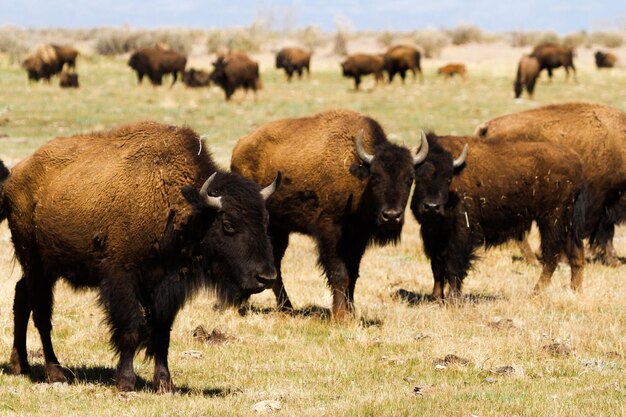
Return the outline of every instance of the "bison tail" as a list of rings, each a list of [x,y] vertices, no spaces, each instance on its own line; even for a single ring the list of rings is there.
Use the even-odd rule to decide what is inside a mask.
[[[9,170],[1,160],[0,161],[0,200],[4,200],[3,199],[3,189],[4,183],[9,176],[10,172]],[[2,221],[6,218],[6,214],[3,207],[4,205],[0,202],[0,221]]]

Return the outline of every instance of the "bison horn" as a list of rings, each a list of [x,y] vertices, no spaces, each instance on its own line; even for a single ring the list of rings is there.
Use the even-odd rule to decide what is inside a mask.
[[[461,154],[458,158],[453,161],[453,168],[457,168],[464,164],[468,153],[468,144],[465,144],[464,148]]]
[[[273,182],[269,185],[261,190],[260,193],[263,199],[266,200],[273,194],[280,185],[282,177],[282,175],[281,171],[278,171],[277,175]]]
[[[221,197],[209,196],[208,193],[208,189],[210,185],[216,176],[218,172],[215,172],[207,179],[200,190],[200,197],[207,207],[218,209],[222,209],[222,204]]]
[[[429,149],[428,141],[426,135],[422,129],[421,131],[421,143],[419,149],[418,147],[418,151],[414,157],[413,162],[414,165],[418,165],[420,163],[424,161],[428,153]]]
[[[364,150],[363,141],[363,129],[361,129],[358,134],[356,145],[357,154],[361,160],[369,165],[371,165],[372,162],[374,158],[374,155],[368,153]]]

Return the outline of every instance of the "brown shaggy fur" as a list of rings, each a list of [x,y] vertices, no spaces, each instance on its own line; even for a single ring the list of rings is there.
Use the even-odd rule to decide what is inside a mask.
[[[287,80],[291,81],[294,72],[297,72],[299,80],[302,78],[303,71],[305,68],[308,76],[310,75],[310,66],[311,52],[297,47],[291,47],[287,48],[284,48],[279,51],[276,56],[276,69],[284,68],[286,74]]]
[[[539,72],[546,68],[551,81],[553,74],[553,69],[563,66],[566,72],[566,79],[569,79],[569,70],[573,70],[573,77],[576,82],[576,70],[573,62],[574,50],[572,47],[563,46],[550,43],[544,43],[536,46],[531,53],[530,56],[537,58],[540,66]]]
[[[446,65],[439,68],[437,72],[439,75],[443,75],[445,80],[456,75],[460,76],[465,82],[467,79],[466,68],[463,63],[450,63]]]
[[[71,73],[64,71],[60,74],[60,81],[59,83],[60,87],[65,88],[79,88],[78,74],[73,72]]]
[[[612,265],[618,262],[613,252],[612,245],[615,224],[626,221],[626,132],[626,114],[621,110],[598,104],[580,103],[567,103],[546,106],[534,109],[502,116],[484,123],[477,128],[476,135],[486,139],[494,137],[512,140],[544,140],[569,146],[579,154],[583,162],[584,174],[589,190],[585,236],[590,238],[591,247],[599,250],[599,256]]]
[[[519,62],[514,86],[515,98],[521,97],[524,88],[525,88],[531,101],[534,96],[534,90],[540,69],[539,66],[539,61],[534,57],[524,55]]]
[[[355,84],[355,89],[358,90],[361,82],[361,77],[365,75],[374,74],[376,84],[384,82],[384,55],[364,54],[355,54],[347,57],[346,60],[341,63],[342,72],[345,77],[350,77],[354,78]]]
[[[421,54],[416,48],[404,45],[399,45],[390,47],[384,56],[385,63],[383,64],[388,74],[390,84],[396,74],[399,73],[404,84],[406,75],[406,71],[412,71],[414,81],[416,77],[416,71],[419,72],[420,80],[421,84],[423,81],[423,75],[420,64]]]
[[[138,83],[141,84],[144,76],[148,76],[152,84],[156,86],[162,84],[162,77],[167,74],[172,74],[173,78],[171,86],[173,86],[179,75],[182,77],[186,66],[187,58],[185,55],[169,49],[164,49],[160,46],[139,49],[131,55],[128,64],[137,73]]]
[[[617,62],[617,58],[614,54],[607,52],[597,51],[594,56],[596,65],[598,69],[605,68],[610,68],[614,67]]]
[[[185,71],[183,75],[183,80],[184,84],[188,87],[205,87],[210,85],[210,75],[207,71],[199,70],[192,68]]]
[[[39,79],[43,79],[48,83],[50,83],[50,78],[60,72],[62,67],[59,63],[56,50],[52,45],[40,45],[31,56],[25,59],[22,63],[22,67],[27,71],[28,75],[29,81],[38,81]]]
[[[260,79],[258,63],[250,58],[246,53],[238,51],[234,51],[227,54],[218,56],[217,60],[213,63],[214,69],[210,76],[211,82],[220,86],[224,91],[227,102],[238,88],[242,88],[246,91],[252,89],[256,95],[256,92],[263,87]]]

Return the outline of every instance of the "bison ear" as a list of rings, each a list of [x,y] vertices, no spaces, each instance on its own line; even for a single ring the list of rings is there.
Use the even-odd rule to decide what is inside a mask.
[[[350,173],[360,179],[365,179],[369,177],[370,175],[370,169],[368,165],[363,163],[360,163],[360,161],[355,161],[351,166],[349,170]]]
[[[200,209],[204,206],[201,200],[199,191],[194,187],[190,185],[186,185],[181,188],[181,192],[185,199],[195,208]]]

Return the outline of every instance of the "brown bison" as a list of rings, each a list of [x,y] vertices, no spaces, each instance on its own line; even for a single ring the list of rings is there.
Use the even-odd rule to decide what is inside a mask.
[[[197,134],[190,129],[144,122],[105,132],[53,139],[16,166],[2,185],[0,218],[8,220],[17,259],[22,266],[23,276],[16,286],[14,304],[14,340],[9,365],[14,374],[29,374],[26,342],[27,326],[31,312],[43,346],[46,376],[52,383],[66,380],[54,351],[50,336],[54,284],[61,276],[76,288],[96,288],[111,329],[111,343],[119,357],[115,379],[119,391],[133,391],[136,378],[133,361],[137,351],[145,347],[147,356],[155,359],[153,389],[159,391],[174,391],[168,364],[170,330],[180,307],[203,287],[214,288],[222,301],[235,303],[272,285],[275,274],[271,246],[266,231],[268,216],[264,201],[276,187],[275,183],[262,191],[255,183],[238,175],[219,170]]]
[[[307,76],[310,75],[310,66],[311,52],[295,47],[290,47],[288,48],[284,48],[279,51],[276,56],[276,69],[284,68],[288,81],[291,81],[294,72],[297,72],[299,80],[301,77],[305,68],[307,72]]]
[[[76,58],[79,52],[72,47],[46,44],[38,47],[32,55],[27,58],[22,62],[22,66],[27,72],[29,81],[38,81],[42,79],[49,83],[51,77],[61,73],[66,63],[69,69],[74,69],[76,65]]]
[[[420,64],[421,56],[420,52],[416,49],[414,47],[401,45],[390,47],[384,56],[384,67],[388,74],[390,84],[396,74],[400,74],[403,84],[406,76],[406,72],[410,70],[413,74],[414,81],[416,76],[416,71],[419,72],[420,78],[420,82],[423,82],[423,76]]]
[[[433,299],[443,301],[445,282],[449,284],[451,298],[458,298],[461,294],[462,283],[475,257],[476,248],[483,245],[490,247],[521,236],[529,229],[533,220],[537,222],[540,231],[544,267],[534,290],[540,291],[548,285],[562,253],[567,255],[571,269],[571,287],[580,290],[583,278],[584,250],[581,242],[584,225],[585,188],[580,157],[567,146],[546,142],[504,140],[497,137],[487,140],[470,137],[440,137],[429,134],[429,152],[425,161],[415,169],[415,188],[411,202],[411,210],[419,223],[425,252],[430,259],[434,278]]]
[[[614,54],[607,52],[597,51],[594,56],[595,56],[595,62],[598,69],[605,68],[613,68],[617,62],[617,58]]]
[[[216,61],[213,63],[214,69],[210,76],[211,82],[219,86],[224,90],[227,102],[238,88],[242,88],[246,91],[251,89],[255,92],[262,87],[259,75],[259,70],[258,63],[249,58],[248,55],[242,52],[232,52],[228,54],[218,56]]]
[[[136,72],[139,84],[141,84],[144,76],[148,76],[153,86],[162,85],[162,79],[165,74],[173,74],[172,87],[177,80],[178,75],[182,76],[184,72],[187,60],[186,56],[180,53],[157,46],[140,49],[133,53],[128,61],[128,65]]]
[[[578,103],[566,103],[546,106],[526,111],[505,115],[484,123],[477,128],[476,136],[483,139],[500,138],[508,140],[545,141],[566,145],[575,151],[583,161],[583,173],[588,186],[588,195],[586,213],[585,237],[589,237],[591,248],[595,250],[599,259],[614,266],[618,263],[612,244],[615,225],[626,220],[626,115],[623,111],[600,104]]]
[[[79,88],[78,74],[76,73],[63,71],[60,75],[60,81],[59,83],[60,87],[65,88]]]
[[[210,85],[210,75],[207,71],[199,70],[192,68],[183,72],[183,81],[186,86],[191,88],[200,87],[205,87]]]
[[[574,52],[572,47],[563,46],[550,43],[544,43],[535,47],[529,56],[537,58],[539,65],[539,72],[546,68],[550,80],[552,80],[553,73],[553,69],[563,66],[566,72],[566,79],[569,79],[569,69],[572,70],[574,79],[576,82],[576,70],[573,62]]]
[[[355,54],[347,57],[346,60],[341,63],[343,77],[354,78],[355,85],[355,89],[358,90],[361,82],[361,77],[365,75],[374,74],[376,84],[384,81],[384,59],[383,55],[362,54]]]
[[[426,143],[414,158],[406,148],[389,142],[381,126],[373,119],[351,110],[329,110],[310,117],[279,120],[267,124],[239,140],[233,151],[231,169],[256,181],[264,181],[271,171],[282,170],[284,177],[283,185],[268,201],[270,216],[269,232],[272,242],[278,275],[274,290],[280,310],[292,310],[292,305],[282,283],[281,264],[291,232],[308,234],[317,241],[320,265],[325,274],[333,296],[332,312],[335,319],[343,321],[354,308],[354,292],[362,256],[369,245],[394,243],[399,240],[404,220],[404,212],[412,183],[414,166],[424,158],[428,150]]]
[[[78,55],[78,50],[70,46],[66,46],[52,44],[51,46],[55,49],[57,59],[61,69],[62,69],[66,63],[69,69],[76,69],[76,59]]]
[[[537,58],[525,55],[519,61],[514,88],[515,98],[520,98],[525,87],[526,90],[530,99],[533,99],[536,81],[539,75],[540,67],[539,62]]]
[[[460,63],[450,63],[443,66],[438,69],[437,73],[444,76],[444,80],[451,78],[455,75],[458,75],[463,81],[467,80],[466,68],[464,64]]]

